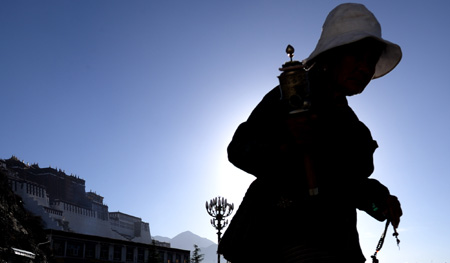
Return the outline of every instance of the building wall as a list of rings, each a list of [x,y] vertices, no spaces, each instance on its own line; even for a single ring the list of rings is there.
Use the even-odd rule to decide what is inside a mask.
[[[9,178],[9,183],[11,188],[17,195],[22,196],[27,195],[33,198],[38,204],[38,205],[45,206],[49,206],[49,199],[46,190],[46,188],[38,184],[19,179],[20,178]]]
[[[49,237],[51,241],[50,245],[54,252],[55,262],[131,262],[136,263],[143,262],[148,262],[148,257],[154,248],[161,257],[163,263],[185,263],[189,262],[190,252],[191,251],[158,246],[152,247],[152,245],[118,240],[104,238],[79,234],[60,231],[49,231]]]
[[[149,224],[136,217],[119,212],[109,213],[107,206],[103,204],[103,197],[93,192],[85,193],[85,181],[77,177],[65,175],[64,172],[49,168],[40,168],[36,165],[29,165],[19,161],[18,160],[0,160],[0,168],[7,172],[11,189],[18,195],[22,197],[26,209],[36,215],[41,216],[47,228],[49,229],[70,231],[88,235],[93,235],[150,244],[151,240]]]
[[[140,242],[151,243],[149,224],[142,221],[141,218],[136,217],[119,212],[110,212],[109,215],[109,219],[112,229],[123,235],[131,240],[134,240]]]

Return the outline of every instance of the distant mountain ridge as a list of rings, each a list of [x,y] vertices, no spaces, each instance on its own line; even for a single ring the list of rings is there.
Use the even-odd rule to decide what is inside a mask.
[[[194,248],[194,244],[198,246],[202,252],[199,253],[204,254],[204,259],[202,263],[213,263],[217,262],[217,253],[216,255],[217,248],[217,244],[209,239],[201,237],[189,231],[185,231],[177,235],[171,239],[171,238],[159,236],[153,236],[152,238],[161,242],[165,242],[170,243],[172,248],[178,248],[191,251],[191,255]],[[227,262],[222,257],[221,262]]]

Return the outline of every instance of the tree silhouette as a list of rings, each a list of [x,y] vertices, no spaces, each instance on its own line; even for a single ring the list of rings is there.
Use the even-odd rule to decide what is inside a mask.
[[[148,262],[151,263],[162,263],[162,260],[156,247],[156,241],[154,240],[152,240],[152,245],[150,246],[148,258]]]
[[[200,254],[201,250],[196,244],[194,244],[194,248],[193,255],[192,255],[190,263],[200,263],[204,258],[204,254]]]

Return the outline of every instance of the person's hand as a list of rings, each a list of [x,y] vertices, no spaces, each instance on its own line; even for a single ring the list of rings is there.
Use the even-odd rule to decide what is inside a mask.
[[[385,211],[384,212],[389,220],[391,220],[392,225],[396,230],[398,227],[400,222],[400,218],[403,214],[400,203],[397,197],[392,195],[389,195],[386,201],[387,207]]]

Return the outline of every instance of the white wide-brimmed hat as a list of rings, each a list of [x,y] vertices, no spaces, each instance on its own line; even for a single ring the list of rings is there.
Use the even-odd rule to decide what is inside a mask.
[[[393,70],[400,61],[402,56],[401,48],[397,44],[384,40],[381,35],[381,27],[375,16],[363,4],[347,3],[338,6],[329,13],[323,25],[321,36],[317,44],[315,49],[308,58],[303,61],[307,63],[313,60],[320,54],[326,51],[336,47],[348,44],[367,38],[372,38],[387,44],[377,64],[373,78],[377,78],[382,76]]]

